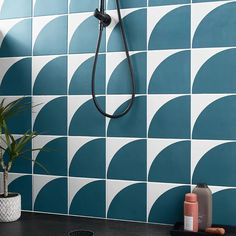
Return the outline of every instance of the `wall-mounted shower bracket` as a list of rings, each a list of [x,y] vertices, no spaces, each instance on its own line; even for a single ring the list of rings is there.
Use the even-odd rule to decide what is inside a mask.
[[[94,13],[94,15],[99,21],[100,19],[100,21],[103,26],[104,27],[105,27],[109,26],[111,22],[111,18],[108,14],[104,13],[103,12],[98,10],[97,8]]]

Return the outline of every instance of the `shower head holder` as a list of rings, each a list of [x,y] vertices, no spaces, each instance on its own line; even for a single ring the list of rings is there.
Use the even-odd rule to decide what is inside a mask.
[[[110,25],[111,21],[111,17],[107,14],[103,12],[98,10],[97,8],[94,13],[94,15],[100,22],[103,26],[104,27],[106,27]]]

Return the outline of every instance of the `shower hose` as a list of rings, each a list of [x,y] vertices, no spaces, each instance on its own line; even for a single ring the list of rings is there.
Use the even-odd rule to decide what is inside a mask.
[[[98,56],[100,48],[103,30],[106,26],[101,21],[100,24],[98,37],[96,49],[93,66],[92,75],[92,81],[91,85],[92,89],[92,95],[94,103],[98,111],[104,116],[110,118],[116,119],[122,117],[128,113],[132,107],[135,97],[135,82],[133,68],[131,61],[130,54],[129,56],[129,51],[126,38],[125,31],[121,15],[119,0],[116,0],[116,3],[118,16],[120,28],[123,42],[129,69],[131,85],[131,98],[128,102],[126,109],[124,109],[121,113],[117,114],[109,114],[104,111],[103,110],[100,106],[97,100],[95,92],[96,69],[97,66]],[[101,9],[101,13],[104,14],[104,6],[102,6]]]

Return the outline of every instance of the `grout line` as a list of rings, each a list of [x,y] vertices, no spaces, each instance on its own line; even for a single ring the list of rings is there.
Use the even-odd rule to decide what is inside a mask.
[[[70,166],[69,159],[70,161],[69,154],[70,156],[69,147],[70,147],[69,142],[69,122],[68,124],[69,110],[70,110],[69,107],[70,106],[69,99],[69,67],[70,69],[69,62],[69,44],[70,46],[69,37],[69,25],[70,21],[69,20],[70,4],[70,0],[68,0],[67,13],[67,81],[66,79],[67,83],[66,82],[67,86],[67,214],[69,215],[70,204],[69,206],[70,199],[70,185],[69,170]]]
[[[192,36],[193,38],[192,31],[192,8],[193,0],[191,0],[190,5],[190,189],[192,192],[192,158],[193,160],[192,155]]]
[[[148,132],[149,128],[147,124],[148,118],[148,83],[148,67],[149,63],[148,52],[148,40],[149,40],[147,36],[146,37],[146,223],[148,223],[148,219],[149,207],[148,202],[149,204],[148,183],[148,163],[147,165],[148,161]],[[146,0],[146,34],[148,31],[148,1],[150,0]]]
[[[108,189],[107,173],[108,169],[107,162],[107,144],[108,140],[107,135],[107,128],[108,122],[109,122],[107,117],[105,117],[105,217],[107,220],[107,214],[108,210],[107,207]],[[108,82],[106,81],[110,78],[107,78],[107,46],[108,42],[107,33],[107,28],[105,28],[105,112],[107,112],[107,86]],[[108,1],[110,0],[106,0],[105,3],[105,10],[108,11],[107,7],[108,5]]]
[[[33,86],[34,88],[33,79],[33,50],[34,46],[33,44],[34,26],[34,1],[32,0],[31,3],[31,18],[32,26],[31,39],[31,106],[33,106]],[[32,169],[31,174],[32,172],[32,191],[31,204],[32,202],[31,208],[32,206],[31,211],[35,210],[34,209],[34,201],[33,203],[34,197],[34,190],[35,186],[34,181],[34,164],[32,161],[31,165]],[[33,132],[33,112],[31,112],[31,127],[31,128]],[[32,149],[35,141],[35,140],[32,140]],[[32,158],[34,158],[33,153],[34,152],[31,152]],[[32,111],[33,108],[31,108],[31,111]]]

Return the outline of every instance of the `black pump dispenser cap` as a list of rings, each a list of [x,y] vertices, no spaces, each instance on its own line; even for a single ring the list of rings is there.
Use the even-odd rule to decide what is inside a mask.
[[[199,188],[208,188],[208,185],[204,183],[198,183],[197,186]]]

